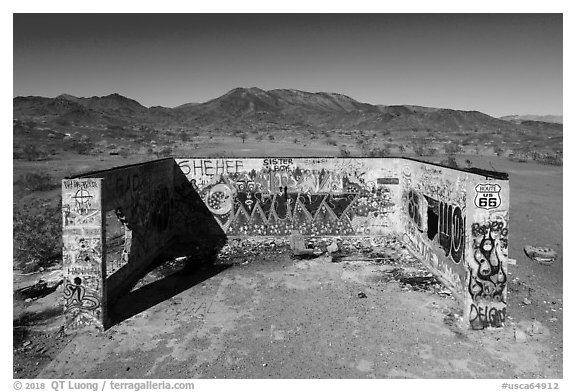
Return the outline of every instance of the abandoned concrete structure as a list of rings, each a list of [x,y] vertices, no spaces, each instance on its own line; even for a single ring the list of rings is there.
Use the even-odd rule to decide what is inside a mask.
[[[455,297],[460,300],[471,328],[500,327],[505,322],[508,239],[509,184],[507,174],[477,170],[459,170],[405,158],[169,158],[86,174],[62,180],[63,231],[64,305],[66,328],[74,329],[89,325],[105,328],[109,326],[108,303],[115,298],[160,255],[183,256],[194,254],[212,256],[232,237],[260,238],[286,236],[296,229],[304,236],[333,238],[395,235],[440,279],[452,290]]]

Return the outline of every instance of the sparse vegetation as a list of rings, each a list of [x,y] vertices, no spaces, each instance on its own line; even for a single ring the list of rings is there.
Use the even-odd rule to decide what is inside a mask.
[[[340,157],[351,157],[351,153],[345,146],[341,146],[339,153]]]
[[[43,160],[47,158],[48,156],[47,152],[33,144],[26,144],[20,152],[14,151],[14,158],[18,159],[18,158],[27,160],[28,161],[34,161]]]
[[[338,145],[337,141],[331,138],[328,138],[326,141],[327,144],[332,146],[336,146]]]
[[[47,202],[38,201],[39,205],[33,205],[29,204],[20,206],[14,209],[13,218],[13,244],[15,265],[26,273],[38,270],[40,267],[45,268],[59,261],[62,256],[62,214],[61,204],[51,208]]]
[[[453,142],[447,143],[444,147],[444,151],[445,149],[446,154],[450,155],[454,155],[459,153],[463,151],[461,146],[456,142],[452,141]]]
[[[22,175],[15,181],[15,185],[17,185],[30,192],[40,191],[40,192],[58,188],[59,184],[49,175],[45,173],[27,173]]]
[[[173,150],[171,147],[167,146],[155,151],[156,156],[159,158],[165,157],[169,157],[172,155],[173,151]]]
[[[451,155],[442,160],[440,163],[442,165],[453,168],[457,168],[459,167],[456,160],[454,156]]]

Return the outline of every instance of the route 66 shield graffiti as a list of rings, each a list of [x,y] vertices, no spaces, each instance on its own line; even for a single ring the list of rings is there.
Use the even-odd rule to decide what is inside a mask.
[[[489,210],[490,209],[498,208],[501,204],[501,198],[500,196],[501,186],[497,184],[479,184],[475,186],[476,195],[474,201],[476,207],[485,209]]]

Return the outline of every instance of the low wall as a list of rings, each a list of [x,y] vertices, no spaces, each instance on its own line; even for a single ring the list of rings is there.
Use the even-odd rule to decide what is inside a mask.
[[[278,236],[289,235],[292,230],[298,230],[304,235],[383,235],[397,232],[400,224],[399,204],[401,194],[399,178],[399,159],[305,158],[235,158],[231,159],[176,159],[178,165],[219,223],[226,234],[230,236]]]
[[[482,175],[419,162],[405,160],[402,169],[402,217],[404,228],[403,239],[409,247],[454,293],[466,305],[464,314],[473,329],[502,326],[505,320],[508,237],[509,184],[506,175]]]
[[[77,328],[93,324],[105,327],[112,322],[112,315],[107,314],[107,299],[113,300],[124,290],[134,284],[144,271],[162,254],[182,255],[190,253],[192,248],[206,245],[198,235],[192,241],[188,235],[187,247],[178,246],[179,254],[173,253],[179,235],[186,233],[191,235],[200,230],[206,235],[216,236],[221,232],[217,224],[205,221],[209,213],[179,169],[172,158],[90,173],[74,178],[63,180],[63,265],[65,278],[64,309],[67,328]],[[196,221],[187,228],[182,216],[194,216]]]
[[[305,236],[399,236],[422,262],[449,286],[466,307],[466,315],[473,328],[498,327],[505,321],[506,269],[509,187],[505,175],[472,173],[402,158],[185,158],[161,160],[92,173],[63,181],[65,300],[66,323],[69,329],[91,324],[105,328],[112,320],[106,312],[108,299],[114,299],[161,255],[196,255],[199,260],[216,254],[229,237],[288,236],[295,229]]]

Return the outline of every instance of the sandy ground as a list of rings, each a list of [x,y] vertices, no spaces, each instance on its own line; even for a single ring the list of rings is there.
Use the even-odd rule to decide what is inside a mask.
[[[562,168],[528,163],[516,163],[495,158],[490,160],[496,169],[510,173],[511,192],[510,255],[518,264],[509,266],[508,326],[499,330],[472,331],[462,327],[460,306],[451,298],[428,292],[402,289],[396,281],[387,279],[390,266],[365,261],[333,263],[324,258],[297,261],[285,256],[255,259],[245,264],[209,267],[180,272],[145,286],[120,302],[117,309],[126,319],[103,333],[91,332],[69,337],[58,333],[62,318],[54,306],[58,292],[28,303],[14,300],[14,317],[27,327],[21,333],[15,329],[14,377],[67,378],[313,378],[562,378],[563,330]],[[559,259],[551,266],[541,265],[527,258],[522,250],[525,245],[550,246],[558,252]],[[162,292],[175,287],[182,287],[174,297],[164,298]],[[474,166],[486,165],[479,157],[472,157]],[[359,298],[358,292],[366,293],[367,298]]]
[[[102,333],[79,334],[37,377],[44,378],[375,378],[536,378],[561,376],[551,360],[553,352],[548,346],[551,331],[545,325],[525,343],[516,343],[512,326],[496,331],[470,331],[459,327],[459,307],[450,297],[402,288],[394,280],[386,281],[391,266],[364,261],[333,263],[326,257],[309,260],[292,260],[284,255],[275,259],[259,260],[225,269],[206,267],[193,272],[180,272],[144,287],[145,292],[130,297],[117,307],[134,305],[188,280],[215,274],[202,282]],[[366,293],[366,298],[359,297],[360,292]]]

